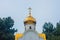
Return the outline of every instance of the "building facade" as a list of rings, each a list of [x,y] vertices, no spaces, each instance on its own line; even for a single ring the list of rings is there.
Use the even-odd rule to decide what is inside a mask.
[[[25,30],[24,33],[21,34],[21,33],[15,35],[15,40],[46,40],[46,35],[42,33],[38,33],[36,30],[36,20],[31,14],[31,8],[29,8],[29,16],[25,18],[24,23]]]

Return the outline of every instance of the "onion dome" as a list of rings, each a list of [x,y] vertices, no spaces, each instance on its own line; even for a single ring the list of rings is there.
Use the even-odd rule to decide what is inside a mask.
[[[25,24],[30,24],[35,23],[36,25],[36,20],[33,16],[32,18],[31,12],[31,8],[29,8],[29,16],[25,18],[24,23]]]

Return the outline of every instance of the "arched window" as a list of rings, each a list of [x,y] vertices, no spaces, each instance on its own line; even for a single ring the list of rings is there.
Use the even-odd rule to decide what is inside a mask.
[[[30,28],[31,30],[31,25]]]

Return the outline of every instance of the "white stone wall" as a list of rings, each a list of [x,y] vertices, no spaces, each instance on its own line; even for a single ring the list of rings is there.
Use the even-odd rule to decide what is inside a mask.
[[[37,32],[31,30],[26,32],[25,32],[23,37],[18,40],[42,40],[44,39],[39,37]]]
[[[25,26],[25,30],[29,30],[31,26],[31,30],[35,30],[35,26],[37,25],[31,24],[26,24]]]

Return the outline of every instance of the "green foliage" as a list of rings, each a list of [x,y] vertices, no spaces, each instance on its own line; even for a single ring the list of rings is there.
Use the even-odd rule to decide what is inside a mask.
[[[50,23],[45,23],[43,27],[43,33],[47,34],[46,35],[47,40],[60,40],[60,23],[59,21],[56,25],[56,28],[54,27],[52,23],[48,22]]]
[[[12,20],[11,17],[6,17],[8,18],[6,18],[1,19],[0,17],[0,40],[15,40],[14,35],[14,33],[18,30],[16,30],[13,28],[14,22],[13,18]]]
[[[56,27],[54,33],[55,36],[60,36],[60,22],[56,24]]]
[[[43,26],[43,33],[45,33],[47,37],[46,38],[50,37],[52,34],[54,30],[53,25],[53,24],[49,22],[50,23],[45,23]],[[49,35],[49,36],[48,37],[48,35]]]

